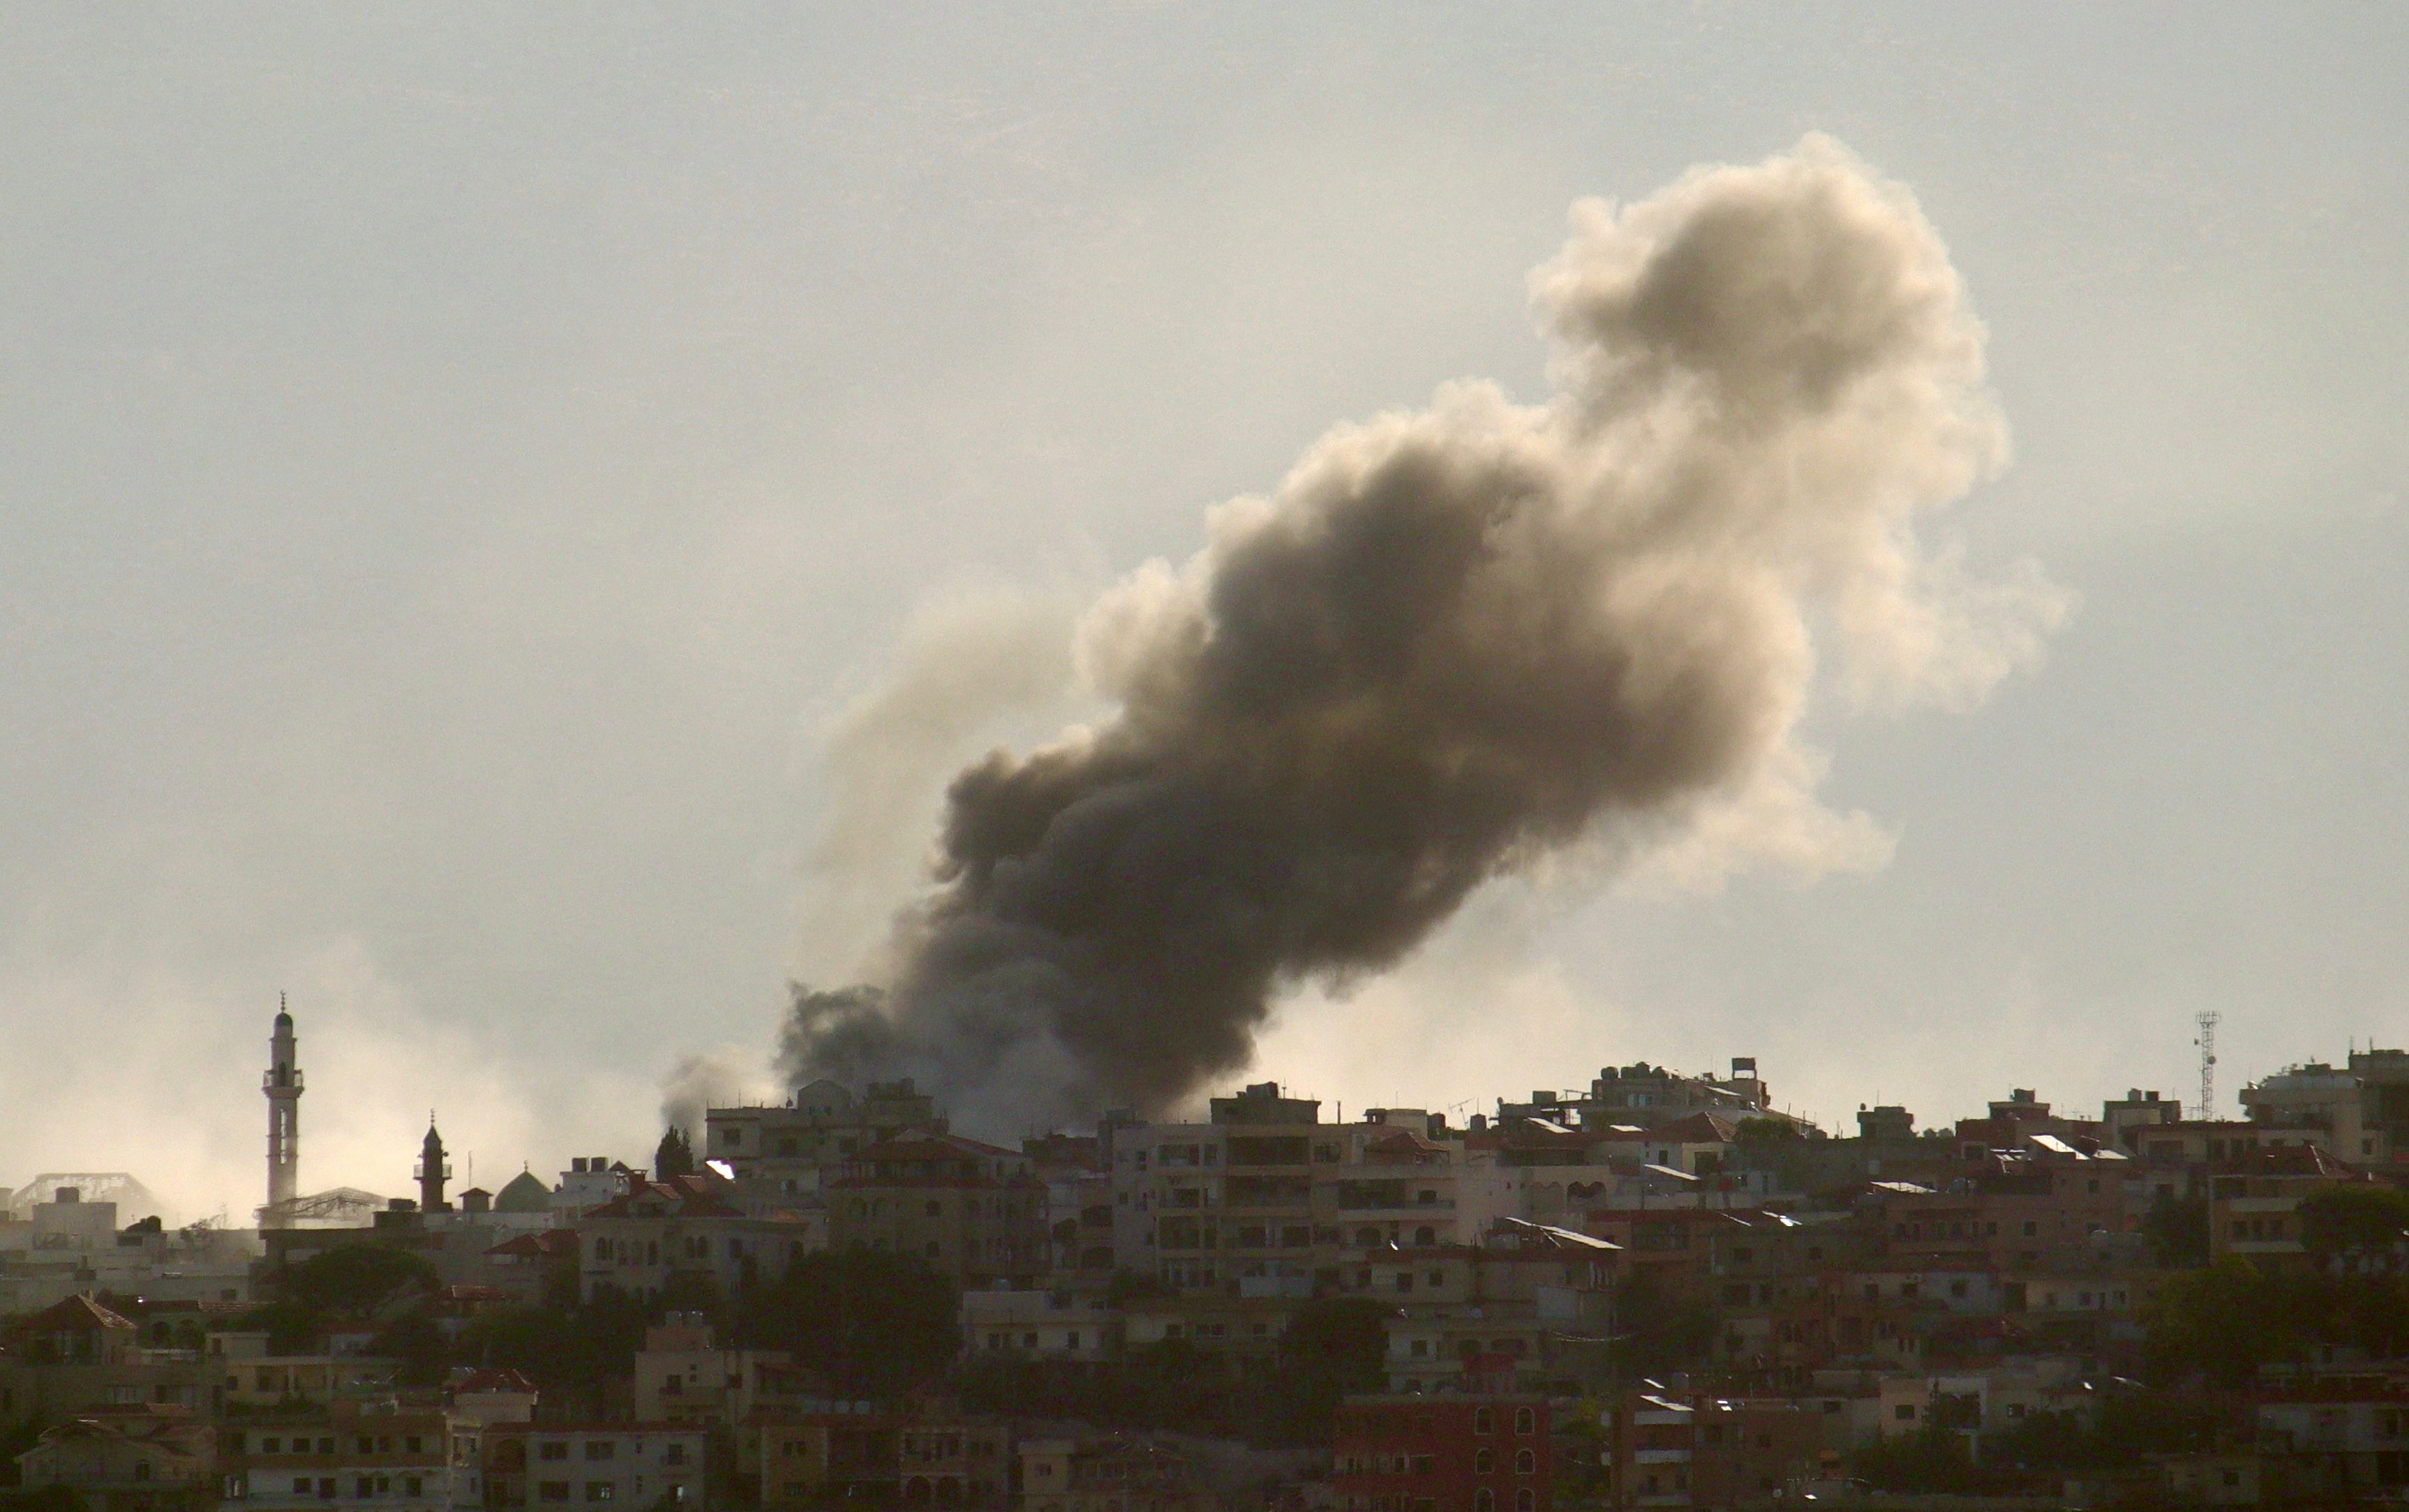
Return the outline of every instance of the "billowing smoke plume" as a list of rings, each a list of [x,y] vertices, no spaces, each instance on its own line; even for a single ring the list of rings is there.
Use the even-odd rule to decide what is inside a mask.
[[[1161,1110],[1248,1060],[1255,1032],[1284,984],[1377,971],[1400,959],[1490,876],[1601,836],[1625,854],[1695,840],[1709,814],[1725,847],[1790,851],[1852,829],[1811,799],[1815,758],[1792,738],[1825,643],[1839,689],[1859,698],[1968,704],[2033,654],[2062,603],[2037,577],[1985,587],[1917,545],[1913,517],[1957,497],[2004,456],[2004,429],[1983,390],[1982,337],[1940,241],[1910,197],[1824,137],[1757,166],[1701,172],[1635,206],[1578,205],[1572,239],[1532,278],[1536,310],[1553,350],[1551,401],[1520,406],[1485,382],[1448,386],[1427,410],[1337,428],[1315,444],[1275,493],[1218,509],[1205,549],[1181,569],[1151,563],[1102,598],[1080,628],[1082,668],[1118,713],[1024,757],[996,753],[955,778],[942,830],[937,888],[900,928],[890,981],[798,998],[786,1057],[793,1073],[919,1076],[970,1121],[1005,1129],[1075,1118],[1117,1103]]]

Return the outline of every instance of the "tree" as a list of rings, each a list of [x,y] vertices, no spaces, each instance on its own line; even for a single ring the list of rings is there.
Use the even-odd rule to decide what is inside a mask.
[[[372,1243],[339,1246],[281,1269],[274,1278],[279,1297],[313,1312],[364,1315],[384,1304],[411,1287],[430,1291],[440,1286],[440,1274],[433,1263],[419,1255]]]
[[[2297,1208],[2303,1246],[2322,1262],[2357,1251],[2379,1251],[2387,1254],[2409,1234],[2409,1194],[2391,1188],[2370,1184],[2325,1188],[2303,1198]]]
[[[1717,1318],[1711,1308],[1695,1295],[1674,1290],[1646,1268],[1628,1275],[1614,1290],[1614,1316],[1616,1322],[1615,1352],[1618,1363],[1636,1375],[1651,1376],[1689,1368],[1709,1351],[1714,1337]]]
[[[736,1333],[745,1346],[787,1349],[799,1364],[821,1373],[838,1391],[868,1397],[892,1396],[945,1371],[958,1352],[959,1294],[951,1283],[914,1257],[853,1248],[801,1255],[778,1280],[748,1290],[735,1304]]]
[[[656,1147],[654,1159],[654,1178],[664,1182],[693,1174],[697,1163],[687,1133],[682,1127],[671,1123],[665,1130]]]
[[[1299,1307],[1283,1332],[1278,1346],[1278,1370],[1266,1394],[1271,1411],[1261,1436],[1274,1443],[1295,1444],[1320,1442],[1327,1437],[1336,1405],[1346,1394],[1381,1390],[1385,1383],[1386,1321],[1393,1309],[1357,1296],[1311,1300]]]
[[[370,1353],[398,1360],[397,1383],[407,1387],[432,1387],[442,1383],[449,1362],[449,1343],[440,1326],[422,1309],[414,1308],[382,1326],[371,1340]]]
[[[2209,1207],[2205,1197],[2175,1197],[2170,1194],[2157,1196],[2142,1220],[2142,1232],[2153,1258],[2161,1268],[2183,1268],[2206,1265],[2210,1257]]]

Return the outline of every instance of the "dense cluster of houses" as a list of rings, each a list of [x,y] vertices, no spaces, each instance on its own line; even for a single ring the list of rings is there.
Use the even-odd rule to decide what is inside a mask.
[[[2270,1268],[2310,1264],[2300,1207],[2319,1191],[2389,1184],[2409,1169],[2409,1053],[2373,1050],[2267,1077],[2243,1091],[2245,1118],[2186,1117],[2181,1102],[2140,1088],[2077,1116],[2021,1088],[1949,1127],[1922,1130],[1903,1107],[1863,1107],[1853,1133],[1819,1130],[1779,1109],[1749,1059],[1717,1076],[1636,1063],[1454,1123],[1424,1109],[1371,1108],[1344,1122],[1273,1083],[1214,1099],[1195,1123],[1109,1116],[1091,1132],[1029,1137],[1016,1149],[964,1137],[913,1083],[810,1084],[774,1105],[710,1109],[686,1170],[664,1176],[599,1156],[453,1196],[439,1134],[421,1150],[418,1196],[317,1220],[288,1207],[257,1231],[119,1223],[119,1204],[54,1177],[0,1197],[0,1422],[29,1433],[13,1460],[22,1485],[72,1487],[94,1512],[367,1503],[384,1512],[582,1505],[813,1506],[834,1501],[1072,1512],[1196,1512],[1222,1499],[1190,1451],[1165,1442],[961,1414],[944,1394],[843,1402],[782,1352],[726,1347],[677,1298],[735,1294],[829,1248],[906,1255],[959,1289],[961,1361],[1104,1374],[1170,1349],[1215,1373],[1274,1372],[1293,1323],[1334,1298],[1372,1304],[1385,1380],[1339,1409],[1325,1462],[1281,1494],[1336,1512],[1552,1512],[1558,1499],[1619,1507],[1741,1506],[1844,1490],[1845,1465],[1865,1446],[1940,1430],[1980,1438],[2048,1418],[2085,1423],[2139,1375],[2151,1299],[2180,1267],[2238,1257]],[[440,1388],[404,1389],[368,1331],[292,1345],[243,1321],[310,1257],[364,1243],[419,1256],[440,1282],[427,1304],[446,1327],[500,1309],[619,1296],[654,1303],[657,1317],[624,1386],[605,1403],[555,1404],[510,1373],[456,1371]],[[2328,1357],[2261,1383],[2253,1442],[2132,1468],[2162,1494],[2216,1505],[2409,1484],[2409,1363]],[[2169,1256],[2185,1213],[2200,1252]]]

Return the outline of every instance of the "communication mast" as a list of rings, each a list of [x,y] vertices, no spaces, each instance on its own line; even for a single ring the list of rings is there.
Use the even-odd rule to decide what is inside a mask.
[[[2216,1011],[2203,1011],[2196,1014],[2197,1037],[2195,1042],[2200,1053],[2200,1081],[2197,1117],[2205,1120],[2214,1118],[2215,1031],[2221,1016]]]

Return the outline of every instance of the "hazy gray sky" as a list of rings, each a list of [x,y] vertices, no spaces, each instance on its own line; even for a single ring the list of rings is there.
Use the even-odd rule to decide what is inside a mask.
[[[1493,896],[1400,976],[1283,1015],[1260,1070],[1333,1100],[1449,1104],[1583,1080],[1605,1061],[1759,1058],[1782,1100],[1836,1120],[1878,1095],[1940,1120],[2019,1084],[2078,1104],[2134,1083],[2190,1096],[2190,1014],[2224,1012],[2224,1086],[2369,1035],[2409,1040],[2409,508],[2406,20],[2395,7],[1345,7],[177,8],[75,3],[0,13],[0,1184],[52,1170],[129,1168],[195,1213],[258,1202],[267,1019],[289,990],[304,1036],[304,1183],[401,1190],[427,1107],[487,1176],[651,1147],[662,1073],[690,1051],[765,1051],[797,955],[829,729],[892,662],[916,604],[1003,583],[1075,596],[1152,556],[1187,557],[1209,504],[1273,484],[1316,434],[1471,374],[1541,392],[1523,275],[1558,247],[1576,196],[1641,197],[1699,162],[1753,161],[1823,129],[1916,191],[1983,315],[2016,461],[1944,522],[1978,567],[2036,556],[2081,602],[2042,665],[1970,714],[1818,717],[1828,798],[1897,835],[1887,870],[1806,886],[1745,878],[1709,897],[1564,884]]]

